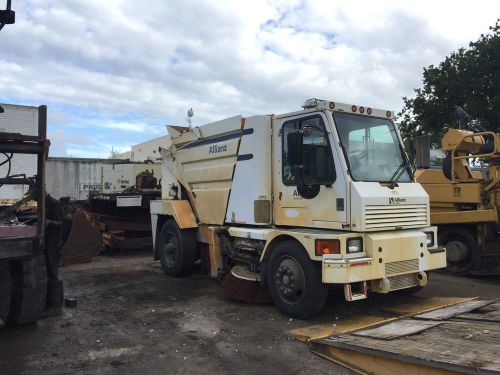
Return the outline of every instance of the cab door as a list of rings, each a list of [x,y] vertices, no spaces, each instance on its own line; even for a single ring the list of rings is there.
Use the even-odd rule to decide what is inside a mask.
[[[331,146],[337,144],[331,134],[328,117],[322,112],[316,112],[296,116],[273,119],[273,179],[274,201],[274,220],[277,225],[339,229],[346,228],[348,215],[347,192],[345,177],[342,172],[338,156],[338,150]],[[301,167],[293,166],[289,161],[290,138],[287,136],[291,133],[302,133],[301,148]]]

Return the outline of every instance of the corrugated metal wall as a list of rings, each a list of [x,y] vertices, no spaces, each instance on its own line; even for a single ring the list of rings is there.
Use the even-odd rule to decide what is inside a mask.
[[[68,196],[78,200],[84,200],[88,198],[89,191],[94,190],[99,190],[101,181],[101,167],[104,163],[109,164],[113,162],[112,160],[100,159],[67,158],[49,157],[47,162],[46,179],[46,189],[53,197],[58,198]]]
[[[4,104],[0,103],[0,105],[4,108],[5,112],[0,115],[0,132],[11,132],[20,133],[24,135],[29,135],[36,136],[38,132],[38,107]]]
[[[47,162],[46,171],[46,191],[56,198],[59,198],[68,196],[77,200],[86,200],[90,191],[101,191],[101,186],[102,166],[109,165],[106,171],[108,181],[111,178],[127,178],[130,186],[135,184],[135,176],[141,171],[155,169],[155,175],[157,179],[161,179],[161,169],[159,165],[145,164],[138,164],[134,165],[126,164],[122,165],[123,160],[109,159],[98,159],[55,157],[49,157]],[[126,170],[130,172],[125,177],[122,172],[116,175],[109,172],[113,166],[114,163],[119,171]]]
[[[37,135],[38,131],[38,107],[4,104],[0,103],[5,112],[0,114],[0,132],[20,133],[24,135]],[[36,173],[36,155],[14,154],[11,163],[10,175],[19,174],[24,174],[28,177],[33,177]],[[29,186],[19,185],[7,185],[0,188],[0,200],[9,200],[13,199],[17,200],[21,198],[27,190]],[[6,177],[8,170],[8,162],[0,167],[0,177]],[[0,153],[0,163],[6,160],[6,156]]]

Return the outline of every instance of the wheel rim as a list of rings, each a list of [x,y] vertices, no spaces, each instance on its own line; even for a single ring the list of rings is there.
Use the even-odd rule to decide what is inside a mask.
[[[166,265],[170,268],[174,267],[177,261],[178,255],[178,243],[176,237],[174,233],[169,231],[166,234],[162,249],[163,255]]]
[[[275,282],[279,296],[283,301],[289,304],[296,304],[302,299],[305,289],[305,277],[304,272],[298,261],[294,258],[289,256],[285,256],[280,259],[275,275]]]

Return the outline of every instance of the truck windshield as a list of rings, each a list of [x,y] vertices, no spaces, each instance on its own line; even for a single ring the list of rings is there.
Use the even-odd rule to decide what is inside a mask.
[[[351,175],[354,180],[361,181],[393,182],[396,180],[404,182],[410,182],[411,178],[407,169],[394,124],[390,120],[342,113],[333,113],[334,120],[341,143],[348,159]]]

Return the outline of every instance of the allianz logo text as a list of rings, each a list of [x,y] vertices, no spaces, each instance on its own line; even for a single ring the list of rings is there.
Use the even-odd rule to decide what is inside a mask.
[[[405,198],[394,197],[390,197],[389,200],[389,204],[394,205],[392,204],[397,204],[406,203],[407,199]]]

